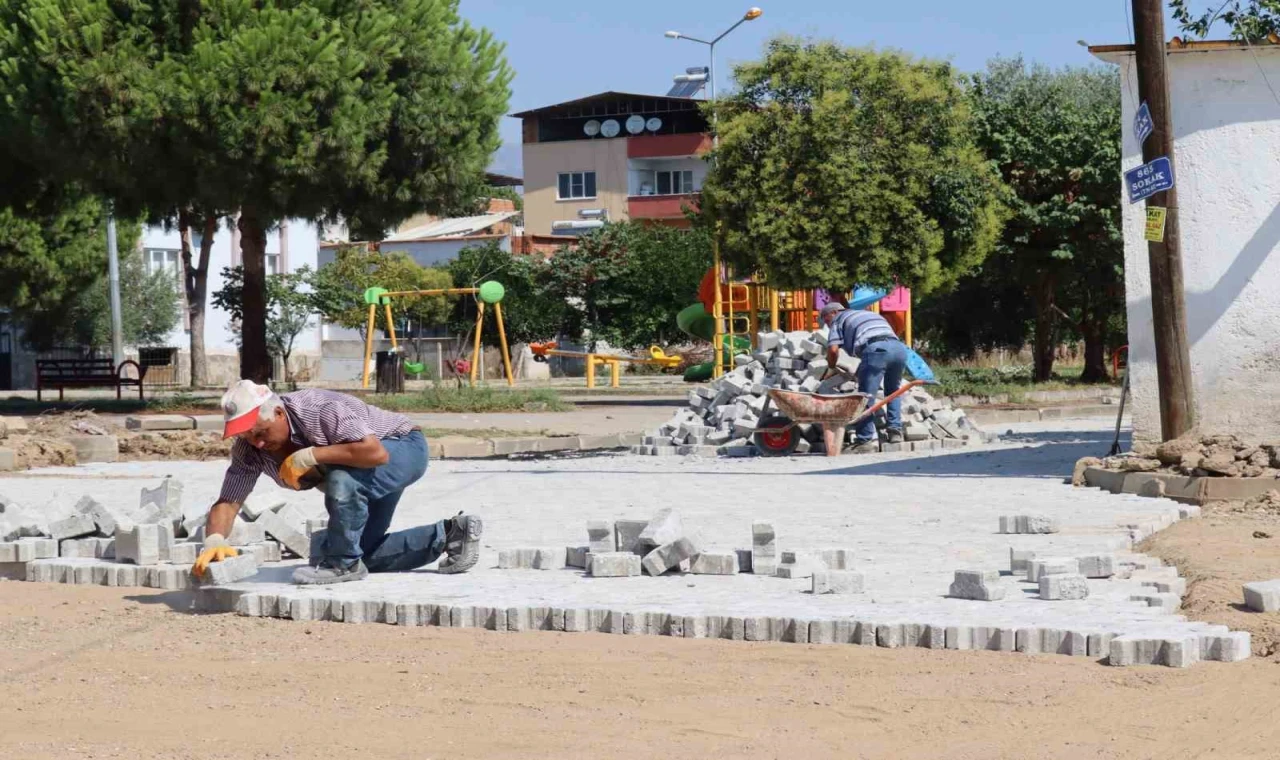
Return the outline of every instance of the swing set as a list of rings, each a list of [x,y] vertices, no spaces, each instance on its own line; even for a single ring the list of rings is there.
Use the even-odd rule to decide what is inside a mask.
[[[364,299],[368,307],[362,388],[369,389],[369,368],[373,353],[373,333],[376,328],[377,306],[382,305],[393,352],[399,350],[392,312],[392,299],[397,297],[473,296],[476,300],[477,314],[474,330],[473,352],[469,365],[469,382],[474,386],[477,378],[486,305],[491,305],[496,320],[506,380],[509,386],[515,386],[500,302],[505,295],[505,288],[497,281],[485,281],[477,287],[398,291],[389,291],[380,287],[371,287],[364,292]]]

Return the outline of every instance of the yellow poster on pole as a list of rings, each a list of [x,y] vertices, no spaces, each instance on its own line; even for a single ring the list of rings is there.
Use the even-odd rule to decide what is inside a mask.
[[[1144,239],[1154,242],[1164,242],[1167,209],[1163,207],[1147,207],[1146,212],[1146,221],[1144,233]]]

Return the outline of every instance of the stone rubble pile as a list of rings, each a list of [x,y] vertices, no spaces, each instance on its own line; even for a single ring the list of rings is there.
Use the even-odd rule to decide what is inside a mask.
[[[846,373],[829,372],[825,351],[827,330],[812,332],[763,332],[759,334],[756,352],[735,356],[735,369],[707,385],[689,391],[687,407],[676,412],[669,421],[646,437],[643,444],[630,449],[633,454],[652,455],[754,456],[757,452],[751,439],[764,417],[779,413],[772,403],[766,416],[765,404],[769,390],[776,388],[809,393],[836,394],[855,392],[858,360],[841,351],[838,367]],[[902,396],[903,442],[891,444],[884,440],[883,415],[878,413],[877,424],[881,429],[881,452],[921,451],[983,443],[989,438],[959,409],[918,387]],[[802,437],[795,453],[817,453],[825,450],[819,425],[801,424]]]
[[[1077,463],[1077,473],[1087,467],[1099,467],[1118,472],[1159,472],[1197,477],[1219,477],[1280,478],[1280,443],[1249,443],[1233,435],[1189,436],[1157,444],[1149,442],[1135,442],[1132,451],[1124,455],[1102,458],[1086,458]]]
[[[21,576],[26,580],[172,589],[189,588],[193,582],[188,571],[202,548],[207,513],[204,504],[184,508],[182,481],[167,477],[156,488],[142,488],[137,507],[106,503],[86,494],[70,508],[53,503],[36,509],[0,495],[0,567],[7,577]],[[206,582],[214,584],[229,583],[254,573],[259,563],[280,561],[289,556],[308,558],[314,535],[327,524],[275,494],[250,495],[226,540],[247,558],[218,568]]]

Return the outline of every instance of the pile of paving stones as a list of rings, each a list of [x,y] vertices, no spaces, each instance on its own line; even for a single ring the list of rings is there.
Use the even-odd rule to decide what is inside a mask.
[[[841,352],[838,365],[843,372],[830,372],[825,354],[826,328],[815,332],[760,332],[755,353],[735,356],[736,368],[709,384],[689,391],[687,405],[630,451],[635,454],[654,455],[753,456],[758,453],[751,439],[763,418],[779,413],[772,403],[765,412],[768,391],[777,389],[826,394],[850,393],[858,390],[854,380],[859,360]],[[988,438],[961,410],[917,387],[902,397],[904,442],[890,443],[885,439],[883,414],[877,415],[881,452],[923,451],[985,442]],[[816,453],[824,451],[821,427],[813,424],[801,424],[801,439],[795,453]],[[848,430],[846,439],[852,441],[854,431]]]
[[[1255,444],[1244,441],[1233,435],[1189,436],[1157,444],[1148,442],[1136,442],[1131,452],[1125,455],[1103,458],[1086,458],[1077,463],[1077,473],[1088,467],[1097,467],[1120,472],[1158,472],[1198,477],[1221,477],[1280,478],[1280,443]]]
[[[36,581],[183,589],[192,585],[189,571],[203,545],[207,513],[204,505],[184,510],[182,482],[167,477],[156,488],[143,488],[137,507],[105,503],[88,494],[69,508],[55,504],[39,508],[25,506],[0,495],[0,569],[5,577]],[[278,494],[254,494],[243,506],[226,541],[243,555],[235,561],[211,564],[210,583],[222,585],[254,574],[260,563],[281,561],[285,556],[308,558],[312,544],[311,535],[325,527],[326,521],[305,513]]]

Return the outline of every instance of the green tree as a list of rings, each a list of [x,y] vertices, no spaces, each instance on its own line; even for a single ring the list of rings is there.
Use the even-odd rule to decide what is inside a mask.
[[[119,251],[122,336],[125,344],[144,347],[165,345],[174,329],[178,326],[181,314],[180,301],[174,272],[162,269],[148,273],[141,252],[133,245]],[[104,275],[92,286],[81,291],[71,306],[69,316],[77,327],[74,339],[80,344],[98,347],[111,346],[111,318],[108,280]],[[101,269],[106,269],[105,243],[101,257]],[[136,239],[139,229],[135,224],[131,229],[131,237]]]
[[[297,338],[313,324],[317,312],[314,288],[315,272],[305,265],[292,272],[269,275],[267,279],[268,306],[267,341],[272,353],[281,357],[285,370],[285,381],[292,387],[293,379],[291,360]],[[236,324],[243,317],[243,269],[239,267],[223,268],[223,287],[213,294],[214,305],[228,314]]]
[[[685,230],[636,222],[611,223],[582,237],[576,246],[561,248],[543,274],[547,291],[568,305],[563,330],[575,339],[588,335],[592,342],[603,339],[614,346],[630,349],[681,339],[675,315],[696,300],[699,282],[712,262],[710,233],[704,228]]]
[[[1120,97],[1117,71],[1108,68],[1064,69],[1054,72],[1043,66],[1027,67],[1020,58],[993,60],[986,71],[973,77],[971,91],[977,136],[984,151],[999,168],[1014,197],[1011,203],[1012,215],[999,242],[999,259],[987,264],[1004,279],[1020,284],[1032,305],[1035,380],[1047,380],[1051,376],[1055,350],[1066,328],[1077,332],[1085,341],[1086,366],[1082,380],[1096,382],[1106,378],[1105,345],[1109,325],[1123,308],[1123,245],[1120,229],[1120,186],[1116,179],[1120,163]]]
[[[380,287],[390,291],[427,290],[452,288],[453,282],[448,272],[441,269],[421,267],[403,252],[378,252],[363,246],[348,246],[339,250],[333,262],[320,268],[311,281],[314,293],[315,310],[330,322],[347,328],[365,330],[367,326],[368,307],[363,294],[369,287]],[[424,324],[442,324],[447,320],[451,311],[450,299],[444,296],[423,297],[399,296],[392,300],[394,317]],[[385,332],[385,319],[380,308],[375,322]]]
[[[974,144],[969,113],[957,73],[945,62],[912,59],[899,52],[849,48],[832,43],[779,38],[770,42],[764,59],[735,67],[736,92],[717,101],[720,143],[701,195],[705,218],[721,227],[723,255],[742,270],[761,272],[774,286],[845,289],[857,284],[890,285],[897,281],[923,292],[946,285],[976,268],[992,250],[1001,230],[1000,180]]]
[[[501,303],[508,340],[513,344],[556,339],[564,323],[567,305],[563,298],[549,292],[546,286],[546,273],[550,260],[539,254],[514,254],[491,241],[481,245],[466,247],[446,265],[456,287],[478,287],[480,283],[493,279],[505,287],[505,295]],[[452,333],[465,336],[474,328],[476,309],[474,299],[460,298],[455,301],[449,323]],[[494,330],[486,329],[482,337],[487,345],[498,345],[499,337]]]
[[[1220,21],[1229,28],[1232,39],[1254,42],[1265,41],[1269,35],[1280,31],[1280,0],[1249,0],[1243,4],[1238,0],[1229,0],[1223,3],[1211,3],[1199,13],[1191,9],[1188,0],[1170,0],[1169,4],[1174,20],[1185,34],[1200,38],[1206,37],[1213,26]]]
[[[0,136],[39,160],[50,176],[80,178],[127,209],[202,209],[204,219],[221,210],[238,210],[244,275],[241,375],[263,381],[271,368],[266,340],[265,232],[284,218],[343,220],[358,238],[381,239],[381,231],[418,212],[437,212],[469,203],[483,192],[485,166],[499,142],[498,121],[506,110],[511,76],[499,42],[459,18],[457,0],[260,0],[143,3],[112,0],[0,0]]]

